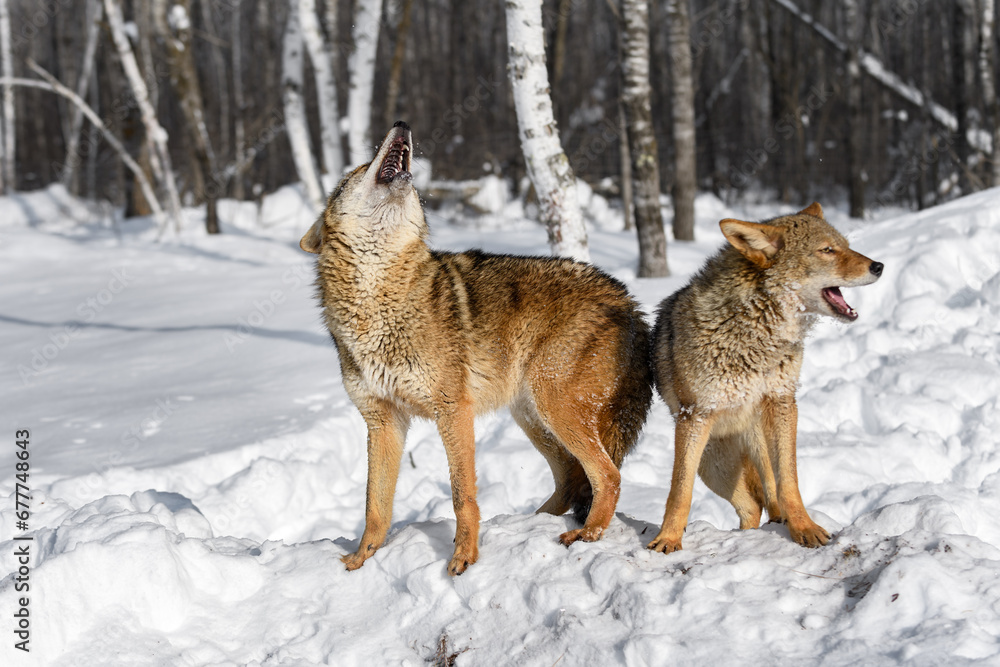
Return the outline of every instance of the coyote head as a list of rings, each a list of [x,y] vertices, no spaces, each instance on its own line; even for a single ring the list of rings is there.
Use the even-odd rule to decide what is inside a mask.
[[[799,213],[774,219],[764,223],[753,223],[730,219],[722,220],[720,226],[729,243],[759,271],[763,284],[769,289],[795,290],[806,312],[832,316],[843,321],[851,322],[857,319],[858,314],[845,300],[839,288],[865,285],[875,282],[881,275],[884,266],[850,249],[848,241],[824,219],[820,204],[814,203]]]
[[[385,137],[371,162],[357,167],[344,178],[330,196],[324,212],[300,241],[300,247],[307,252],[320,253],[331,234],[339,234],[354,242],[377,237],[384,241],[384,236],[405,230],[422,238],[426,233],[426,225],[418,194],[412,184],[410,168],[413,145],[409,126],[404,121],[397,121]]]

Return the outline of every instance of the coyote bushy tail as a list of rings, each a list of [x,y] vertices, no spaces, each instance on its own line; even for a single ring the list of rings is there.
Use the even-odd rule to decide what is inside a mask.
[[[651,334],[649,326],[644,320],[633,318],[625,329],[625,334],[621,349],[619,362],[622,370],[617,387],[607,408],[618,417],[609,422],[601,434],[602,441],[615,466],[620,469],[625,458],[633,449],[644,425],[651,405],[654,377],[651,362]],[[589,513],[592,499],[592,488],[581,467],[572,482],[573,494],[571,504],[574,518],[582,524]]]

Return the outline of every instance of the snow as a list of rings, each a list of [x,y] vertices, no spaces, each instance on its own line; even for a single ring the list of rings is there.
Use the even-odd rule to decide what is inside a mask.
[[[816,551],[798,547],[779,524],[741,533],[731,507],[698,482],[683,551],[667,556],[645,550],[663,515],[673,457],[672,417],[658,399],[635,452],[624,463],[618,512],[601,542],[562,547],[555,537],[573,526],[572,518],[531,514],[552,490],[549,468],[504,411],[476,421],[481,529],[480,560],[458,579],[445,574],[455,528],[444,452],[432,423],[416,422],[407,439],[389,542],[357,572],[346,572],[338,558],[356,548],[363,525],[366,464],[364,425],[341,386],[337,362],[313,297],[312,258],[297,250],[298,239],[314,218],[298,186],[267,196],[260,210],[252,203],[220,201],[221,236],[206,236],[200,210],[187,209],[182,233],[159,242],[150,219],[120,220],[56,187],[0,199],[0,346],[4,351],[0,392],[5,449],[0,459],[0,662],[5,665],[207,665],[422,664],[454,655],[455,665],[868,664],[996,664],[1000,659],[1000,343],[1000,190],[990,190],[929,210],[859,224],[830,206],[826,212],[859,250],[886,265],[880,282],[844,293],[862,317],[851,326],[824,321],[807,344],[799,398],[799,478],[811,516],[836,536]],[[635,236],[611,225],[590,225],[594,262],[626,282],[648,311],[685,281],[723,240],[716,223],[723,217],[761,219],[794,209],[768,203],[731,207],[704,194],[697,199],[697,242],[670,244],[671,278],[638,280]],[[453,219],[439,211],[430,216],[434,247],[545,254],[545,229],[512,216],[507,227]],[[30,530],[16,529],[14,432],[30,428]],[[23,595],[30,597],[30,655],[14,649],[14,614]],[[30,544],[30,592],[16,592],[17,545]],[[581,188],[581,201],[602,201]]]

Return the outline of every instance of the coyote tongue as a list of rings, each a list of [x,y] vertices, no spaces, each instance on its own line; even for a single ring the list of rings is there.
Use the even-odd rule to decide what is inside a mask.
[[[847,303],[843,297],[839,287],[829,287],[822,290],[823,297],[831,306],[837,314],[852,321],[858,318],[858,313]]]

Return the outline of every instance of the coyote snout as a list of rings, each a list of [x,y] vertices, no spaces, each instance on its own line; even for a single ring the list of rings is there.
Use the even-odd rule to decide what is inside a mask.
[[[849,322],[858,319],[858,312],[846,302],[840,288],[870,284],[880,277],[884,266],[849,248],[847,240],[823,219],[822,207],[815,203],[799,213],[760,224],[726,219],[719,224],[730,245],[711,258],[690,284],[661,303],[654,331],[653,352],[657,388],[673,413],[676,421],[674,470],[662,528],[649,547],[665,553],[680,549],[691,501],[695,470],[712,490],[732,503],[744,528],[758,528],[764,508],[772,521],[784,521],[796,543],[816,547],[829,541],[829,533],[810,519],[800,497],[796,467],[797,408],[795,398],[806,333],[816,315],[827,315]]]

